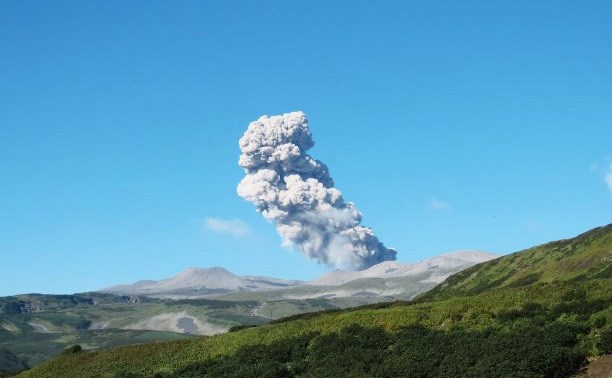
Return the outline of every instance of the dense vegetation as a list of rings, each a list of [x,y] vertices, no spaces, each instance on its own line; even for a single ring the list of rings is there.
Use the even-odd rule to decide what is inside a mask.
[[[163,377],[192,377],[213,376],[236,377],[263,376],[276,377],[299,376],[324,377],[358,376],[395,377],[403,376],[418,377],[490,377],[501,376],[524,377],[563,377],[576,372],[585,362],[590,349],[596,353],[611,353],[612,329],[603,327],[611,311],[603,311],[610,305],[602,299],[590,299],[582,288],[575,286],[562,294],[563,304],[547,307],[535,302],[525,302],[520,308],[497,313],[495,323],[481,328],[465,327],[459,319],[445,330],[426,327],[416,322],[389,332],[382,326],[369,327],[352,325],[332,333],[313,332],[276,341],[266,345],[261,344],[241,347],[234,353],[187,366],[169,374],[158,374]],[[592,332],[597,333],[599,337],[589,337]]]
[[[99,352],[67,353],[23,373],[23,377],[240,377],[263,376],[278,377],[403,376],[426,377],[565,377],[576,373],[590,356],[612,353],[612,280],[608,255],[612,248],[612,227],[607,226],[573,239],[537,247],[538,253],[527,252],[531,264],[542,273],[537,280],[516,285],[510,284],[531,271],[518,252],[510,261],[517,267],[510,276],[502,272],[499,279],[493,279],[501,263],[486,263],[459,279],[453,277],[431,295],[409,302],[384,303],[340,311],[336,310],[297,316],[270,324],[243,329],[217,336],[116,348]],[[483,282],[495,283],[484,289],[480,286]],[[578,262],[581,258],[586,261],[584,270]]]
[[[473,294],[488,290],[504,287],[520,287],[540,282],[548,282],[564,280],[579,281],[601,278],[612,278],[612,224],[594,229],[570,239],[552,242],[508,255],[469,268],[450,277],[444,282],[425,294],[426,297],[445,298],[458,295]]]
[[[585,282],[561,282],[535,285],[518,289],[500,289],[469,297],[459,297],[433,302],[387,304],[339,312],[326,312],[285,322],[246,329],[218,336],[117,348],[101,352],[87,352],[63,355],[24,373],[24,377],[62,377],[131,376],[135,377],[166,376],[258,376],[337,376],[358,375],[402,376],[412,372],[417,376],[501,376],[490,372],[515,371],[514,376],[565,376],[576,371],[589,355],[609,353],[612,318],[612,286],[609,278]]]
[[[489,330],[473,331],[454,329],[447,331],[432,330],[419,325],[411,325],[394,332],[385,331],[382,327],[365,328],[357,325],[344,328],[339,333],[323,334],[310,334],[284,339],[271,344],[242,347],[234,354],[213,359],[183,368],[172,374],[162,375],[168,377],[201,377],[205,376],[244,377],[284,377],[288,376],[343,377],[368,375],[379,377],[453,377],[474,376],[479,377],[508,376],[563,376],[573,372],[585,361],[585,353],[574,347],[577,343],[575,329],[569,325],[556,324],[551,326],[540,328],[529,325],[519,325],[502,333]]]

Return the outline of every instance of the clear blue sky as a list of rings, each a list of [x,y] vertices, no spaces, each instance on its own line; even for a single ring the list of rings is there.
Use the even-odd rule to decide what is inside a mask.
[[[29,292],[72,293],[148,278],[162,279],[191,266],[222,266],[238,274],[255,274],[304,279],[313,278],[327,270],[282,247],[274,229],[245,201],[236,195],[236,185],[244,174],[238,166],[238,140],[250,122],[261,115],[305,110],[316,142],[311,155],[327,163],[340,191],[364,213],[364,220],[388,246],[397,247],[399,260],[409,262],[453,250],[472,249],[504,253],[576,234],[612,222],[612,183],[605,183],[612,159],[612,3],[608,1],[150,1],[0,1],[0,295]],[[206,218],[244,222],[249,232],[222,233],[205,228]]]

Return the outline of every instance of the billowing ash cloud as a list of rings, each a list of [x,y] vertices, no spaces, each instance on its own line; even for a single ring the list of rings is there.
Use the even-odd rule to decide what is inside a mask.
[[[283,240],[283,245],[295,245],[308,257],[329,265],[343,268],[362,269],[383,261],[396,259],[396,250],[384,246],[369,228],[361,226],[362,215],[351,202],[345,202],[340,191],[335,187],[326,165],[305,153],[314,145],[305,114],[301,112],[293,112],[277,116],[264,116],[251,123],[239,143],[242,153],[238,164],[245,169],[246,176],[239,183],[237,191],[240,196],[253,203],[266,219],[273,221]]]

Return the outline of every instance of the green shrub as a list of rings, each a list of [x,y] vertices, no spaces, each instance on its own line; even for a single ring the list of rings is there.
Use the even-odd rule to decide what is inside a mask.
[[[78,344],[77,344],[63,350],[62,353],[63,354],[73,354],[82,352],[82,346]]]
[[[229,330],[229,332],[236,332],[241,330],[251,328],[256,327],[259,325],[245,324],[247,325],[242,325],[232,326]]]
[[[579,327],[560,323],[554,323],[544,327],[521,325],[510,330],[490,329],[479,331],[458,328],[448,331],[434,330],[418,325],[410,325],[393,332],[377,327],[349,326],[336,333],[324,334],[313,333],[285,339],[266,345],[261,344],[243,347],[232,355],[215,358],[203,363],[189,366],[165,377],[350,377],[357,376],[396,377],[400,376],[421,377],[478,377],[501,376],[524,377],[566,377],[578,371],[586,361],[585,353],[578,347],[577,334],[585,330]]]
[[[599,347],[601,351],[605,354],[611,354],[612,352],[612,327],[608,327],[602,331],[600,338]]]

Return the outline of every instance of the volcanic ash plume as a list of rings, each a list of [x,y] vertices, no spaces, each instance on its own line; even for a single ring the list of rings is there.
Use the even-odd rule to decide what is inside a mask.
[[[240,196],[253,203],[266,219],[273,221],[283,240],[283,245],[295,245],[307,256],[325,264],[346,269],[363,269],[383,261],[396,259],[396,250],[384,246],[373,233],[371,229],[361,226],[362,215],[351,202],[345,202],[340,191],[335,188],[326,165],[308,155],[306,151],[314,145],[305,114],[301,112],[294,112],[276,116],[264,116],[251,123],[239,143],[242,153],[238,164],[245,169],[246,176],[239,183],[237,191]]]

